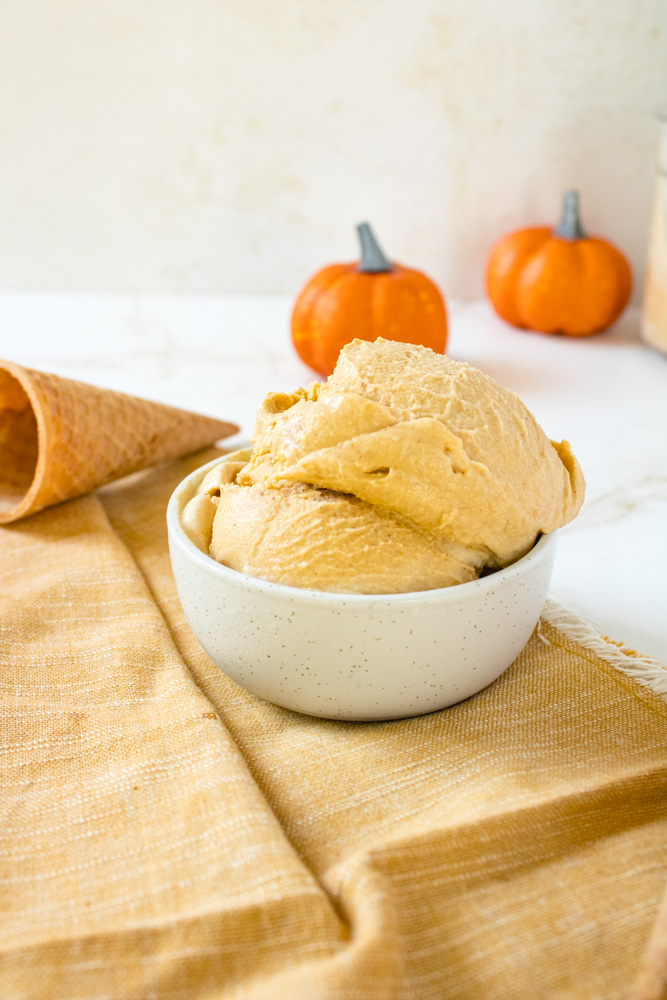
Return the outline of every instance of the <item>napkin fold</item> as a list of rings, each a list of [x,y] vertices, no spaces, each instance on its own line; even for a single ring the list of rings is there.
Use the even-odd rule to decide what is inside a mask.
[[[599,639],[595,648],[544,618],[518,661],[492,686],[464,703],[431,715],[389,723],[344,723],[307,718],[268,704],[240,689],[209,662],[184,621],[171,574],[164,521],[168,496],[183,476],[219,453],[211,450],[154,467],[0,530],[0,748],[4,756],[0,800],[0,995],[17,1000],[147,999],[289,1000],[436,1000],[626,999],[637,980],[665,885],[667,828],[667,702],[613,664],[623,652]]]

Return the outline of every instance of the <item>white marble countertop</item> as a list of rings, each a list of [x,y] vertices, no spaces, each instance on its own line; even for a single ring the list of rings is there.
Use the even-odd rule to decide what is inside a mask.
[[[582,340],[542,336],[513,330],[495,318],[485,303],[451,306],[451,332],[448,353],[456,359],[469,361],[520,395],[552,438],[568,438],[587,478],[587,500],[577,520],[562,530],[551,593],[555,600],[596,620],[607,634],[667,664],[667,587],[662,576],[667,564],[667,359],[640,343],[637,312],[629,311],[612,332]],[[290,390],[314,377],[295,355],[288,337],[290,300],[285,297],[243,297],[69,294],[0,292],[0,357],[97,384],[232,420],[241,425],[243,438],[250,435],[255,407],[268,390]]]

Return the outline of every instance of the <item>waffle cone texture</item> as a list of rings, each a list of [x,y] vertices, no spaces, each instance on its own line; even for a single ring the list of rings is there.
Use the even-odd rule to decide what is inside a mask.
[[[143,399],[23,367],[12,362],[0,361],[0,524],[12,522],[58,503],[90,492],[106,483],[159,462],[192,452],[236,432],[239,428],[232,424]]]

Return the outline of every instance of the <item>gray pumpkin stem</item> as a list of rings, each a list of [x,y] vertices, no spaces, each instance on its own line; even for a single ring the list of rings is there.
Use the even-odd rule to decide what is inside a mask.
[[[380,273],[392,271],[392,264],[386,257],[379,246],[369,224],[365,222],[357,225],[357,231],[360,239],[361,247],[361,260],[359,266],[359,271],[365,273]]]
[[[570,240],[574,240],[586,238],[586,233],[581,223],[579,211],[579,196],[577,191],[571,190],[565,192],[563,198],[563,206],[561,218],[557,227],[554,231],[554,235],[563,239]]]

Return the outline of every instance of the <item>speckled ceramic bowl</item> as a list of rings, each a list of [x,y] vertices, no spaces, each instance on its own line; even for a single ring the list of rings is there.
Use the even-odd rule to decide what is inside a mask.
[[[260,697],[292,710],[326,718],[349,720],[384,720],[427,713],[452,705],[480,691],[503,673],[525,646],[538,620],[547,595],[556,549],[555,533],[541,537],[529,554],[509,567],[473,582],[447,588],[414,593],[376,596],[336,594],[288,587],[251,577],[217,563],[191,543],[181,524],[181,513],[207,471],[221,460],[217,459],[190,474],[173,492],[167,514],[171,560],[179,596],[189,625],[212,661],[233,680]]]

